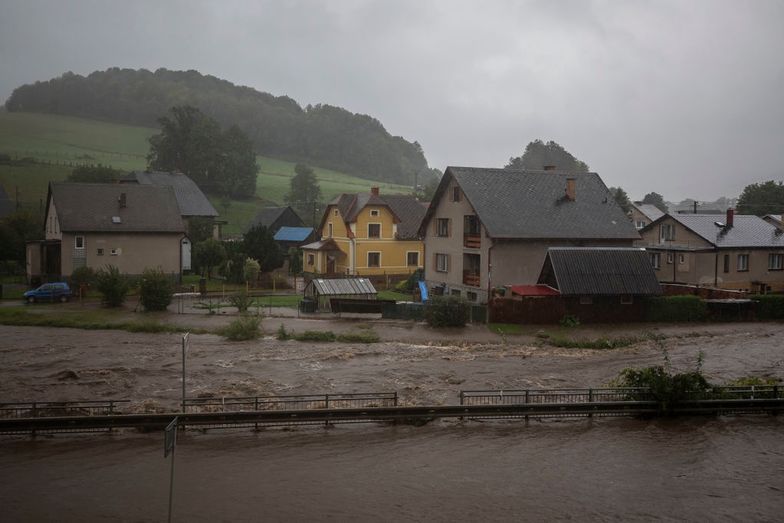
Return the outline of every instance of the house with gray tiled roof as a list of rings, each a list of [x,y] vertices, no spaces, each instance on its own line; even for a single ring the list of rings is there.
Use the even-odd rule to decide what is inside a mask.
[[[652,204],[644,204],[640,202],[632,202],[629,217],[637,230],[639,230],[666,214]]]
[[[702,285],[752,292],[778,292],[784,290],[784,232],[774,224],[754,215],[736,215],[733,209],[729,209],[726,214],[666,214],[640,231],[642,239],[637,243],[648,250],[659,281],[666,282]]]
[[[205,219],[213,222],[213,237],[219,240],[221,222],[217,221],[219,214],[196,183],[183,173],[175,172],[141,171],[135,171],[120,179],[120,184],[130,184],[151,185],[172,188],[182,217],[185,222],[186,227],[190,232],[190,224],[192,219]]]
[[[317,231],[320,240],[302,247],[304,255],[303,266],[305,272],[314,275],[355,275],[398,279],[422,267],[423,259],[423,247],[419,235],[419,226],[427,208],[412,195],[381,195],[378,187],[373,187],[370,193],[340,194],[327,205]]]
[[[44,240],[27,243],[27,273],[29,278],[50,278],[69,277],[75,268],[85,266],[97,269],[107,265],[115,266],[124,274],[139,275],[147,268],[159,268],[167,273],[177,275],[190,268],[190,245],[185,234],[185,227],[173,188],[168,186],[124,184],[50,183],[45,218]]]
[[[486,301],[491,289],[514,285],[536,285],[548,248],[553,247],[632,247],[639,235],[623,211],[613,199],[601,178],[596,173],[573,173],[555,170],[537,171],[458,167],[447,167],[419,230],[425,244],[425,279],[432,293],[456,295],[478,302]]]
[[[304,222],[298,214],[289,206],[281,207],[269,207],[261,208],[248,226],[249,229],[255,226],[264,226],[274,235],[283,227],[295,227],[300,228],[305,226]]]

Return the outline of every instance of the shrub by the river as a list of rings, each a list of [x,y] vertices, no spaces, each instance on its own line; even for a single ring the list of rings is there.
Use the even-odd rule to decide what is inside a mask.
[[[756,303],[756,315],[757,319],[765,320],[776,319],[784,319],[784,295],[759,295],[752,298]]]
[[[646,302],[646,318],[649,321],[662,322],[690,322],[705,321],[708,316],[708,311],[706,303],[697,296],[685,295],[683,296],[673,296],[649,298]]]
[[[464,326],[468,320],[470,311],[470,304],[460,298],[451,296],[436,296],[431,298],[425,307],[425,319],[430,326],[437,327],[460,327]]]
[[[126,276],[121,274],[116,266],[108,265],[104,268],[99,270],[96,274],[96,287],[102,296],[102,302],[105,306],[112,307],[120,307],[125,300],[126,296],[130,289],[130,284]]]
[[[140,294],[140,301],[146,311],[165,311],[171,302],[174,289],[171,278],[161,270],[148,268],[144,270],[140,284],[139,290]]]
[[[253,303],[253,299],[244,290],[240,292],[229,297],[229,303],[233,306],[237,308],[239,312],[246,312]]]
[[[245,316],[233,321],[227,326],[220,330],[220,334],[232,341],[242,341],[256,339],[260,336],[260,318],[253,316]]]

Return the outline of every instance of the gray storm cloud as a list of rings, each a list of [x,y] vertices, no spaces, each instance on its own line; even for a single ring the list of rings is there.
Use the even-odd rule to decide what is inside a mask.
[[[0,20],[0,97],[6,98],[19,84],[48,79],[69,70],[81,74],[110,67],[193,69],[276,94],[287,94],[301,103],[330,103],[377,117],[390,132],[421,143],[431,165],[442,169],[447,165],[501,166],[534,138],[556,140],[602,175],[608,185],[622,185],[633,198],[654,190],[673,200],[737,195],[748,183],[784,177],[784,1],[606,2],[305,1],[293,2],[193,2],[5,1]]]

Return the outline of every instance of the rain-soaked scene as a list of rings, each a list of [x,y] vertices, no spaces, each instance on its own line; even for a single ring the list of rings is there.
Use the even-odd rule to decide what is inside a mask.
[[[105,3],[8,0],[0,18],[0,502],[2,521],[780,521],[784,510],[784,103],[784,4],[777,1],[622,2],[438,1]]]

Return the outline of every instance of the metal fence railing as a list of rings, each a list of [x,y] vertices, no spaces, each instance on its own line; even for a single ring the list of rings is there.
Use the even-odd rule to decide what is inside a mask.
[[[110,400],[106,401],[78,401],[56,402],[22,402],[0,403],[0,418],[28,418],[74,416],[95,416],[119,414],[122,406],[128,404],[131,400]]]
[[[275,410],[296,410],[327,409],[393,407],[398,405],[398,399],[397,392],[388,392],[376,393],[363,393],[328,394],[308,395],[232,397],[216,398],[190,398],[185,400],[185,413],[214,412],[229,412]]]
[[[460,405],[491,405],[542,404],[569,404],[599,402],[648,401],[654,400],[653,396],[647,388],[606,388],[570,389],[565,388],[561,389],[533,389],[511,390],[479,390],[459,391]]]

